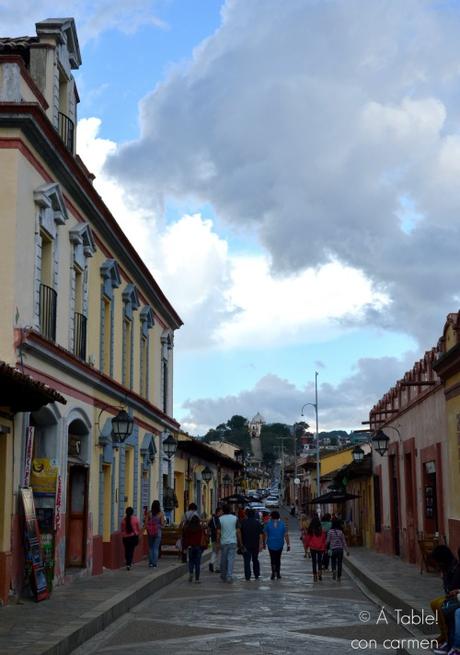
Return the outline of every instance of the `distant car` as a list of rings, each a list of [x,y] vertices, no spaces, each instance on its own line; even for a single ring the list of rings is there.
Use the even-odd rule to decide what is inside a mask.
[[[251,502],[247,504],[246,509],[252,509],[256,513],[256,517],[260,520],[262,519],[263,512],[267,511],[265,506],[261,503]]]
[[[265,499],[265,507],[268,508],[279,508],[279,498],[276,496],[270,496]]]

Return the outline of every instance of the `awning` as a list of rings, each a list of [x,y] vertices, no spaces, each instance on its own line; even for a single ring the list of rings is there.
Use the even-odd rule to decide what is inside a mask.
[[[11,408],[11,412],[14,413],[25,411],[35,411],[47,404],[53,402],[59,402],[66,405],[66,399],[56,391],[47,385],[36,380],[4,362],[0,361],[0,406]]]
[[[340,504],[360,497],[358,495],[352,494],[342,491],[331,491],[311,500],[309,504]]]

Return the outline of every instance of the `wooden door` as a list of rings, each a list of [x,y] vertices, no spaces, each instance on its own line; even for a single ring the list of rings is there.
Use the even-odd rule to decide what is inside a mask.
[[[405,485],[406,489],[405,497],[406,499],[406,512],[407,534],[407,553],[409,562],[414,563],[416,562],[416,514],[414,492],[413,460],[411,452],[404,454]]]
[[[68,471],[67,510],[66,551],[66,567],[86,567],[86,540],[88,493],[88,468],[78,465],[70,465]]]

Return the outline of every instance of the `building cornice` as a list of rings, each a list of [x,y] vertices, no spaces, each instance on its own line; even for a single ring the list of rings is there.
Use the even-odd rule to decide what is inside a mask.
[[[19,129],[59,181],[75,200],[99,234],[108,245],[116,258],[123,263],[137,285],[155,309],[159,308],[165,319],[174,330],[180,328],[183,322],[166,297],[141,258],[93,186],[76,160],[68,150],[47,117],[37,103],[12,103],[0,102],[0,128]]]
[[[168,429],[177,431],[181,425],[176,421],[167,415],[154,405],[144,398],[78,358],[64,348],[45,339],[37,332],[31,330],[22,332],[22,337],[19,348],[24,352],[29,352],[42,361],[52,365],[56,370],[71,376],[75,380],[79,381],[96,391],[106,394],[115,402],[122,403],[128,403],[131,408]]]
[[[450,377],[460,372],[460,342],[446,352],[440,355],[433,365],[433,368],[441,379],[445,381]]]

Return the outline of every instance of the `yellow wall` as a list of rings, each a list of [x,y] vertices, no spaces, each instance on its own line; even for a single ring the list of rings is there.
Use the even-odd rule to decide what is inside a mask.
[[[16,243],[16,224],[15,220],[17,196],[17,176],[18,156],[15,150],[0,150],[1,191],[0,196],[0,221],[2,232],[2,237],[0,241],[0,279],[2,283],[2,310],[0,314],[0,359],[10,363],[14,363],[14,351],[12,342],[15,310],[15,295],[14,291],[15,285],[16,255],[15,248],[11,246]]]
[[[326,454],[321,456],[320,461],[320,471],[322,476],[341,468],[341,467],[351,463],[353,459],[352,453],[353,447],[351,447],[341,451]]]

